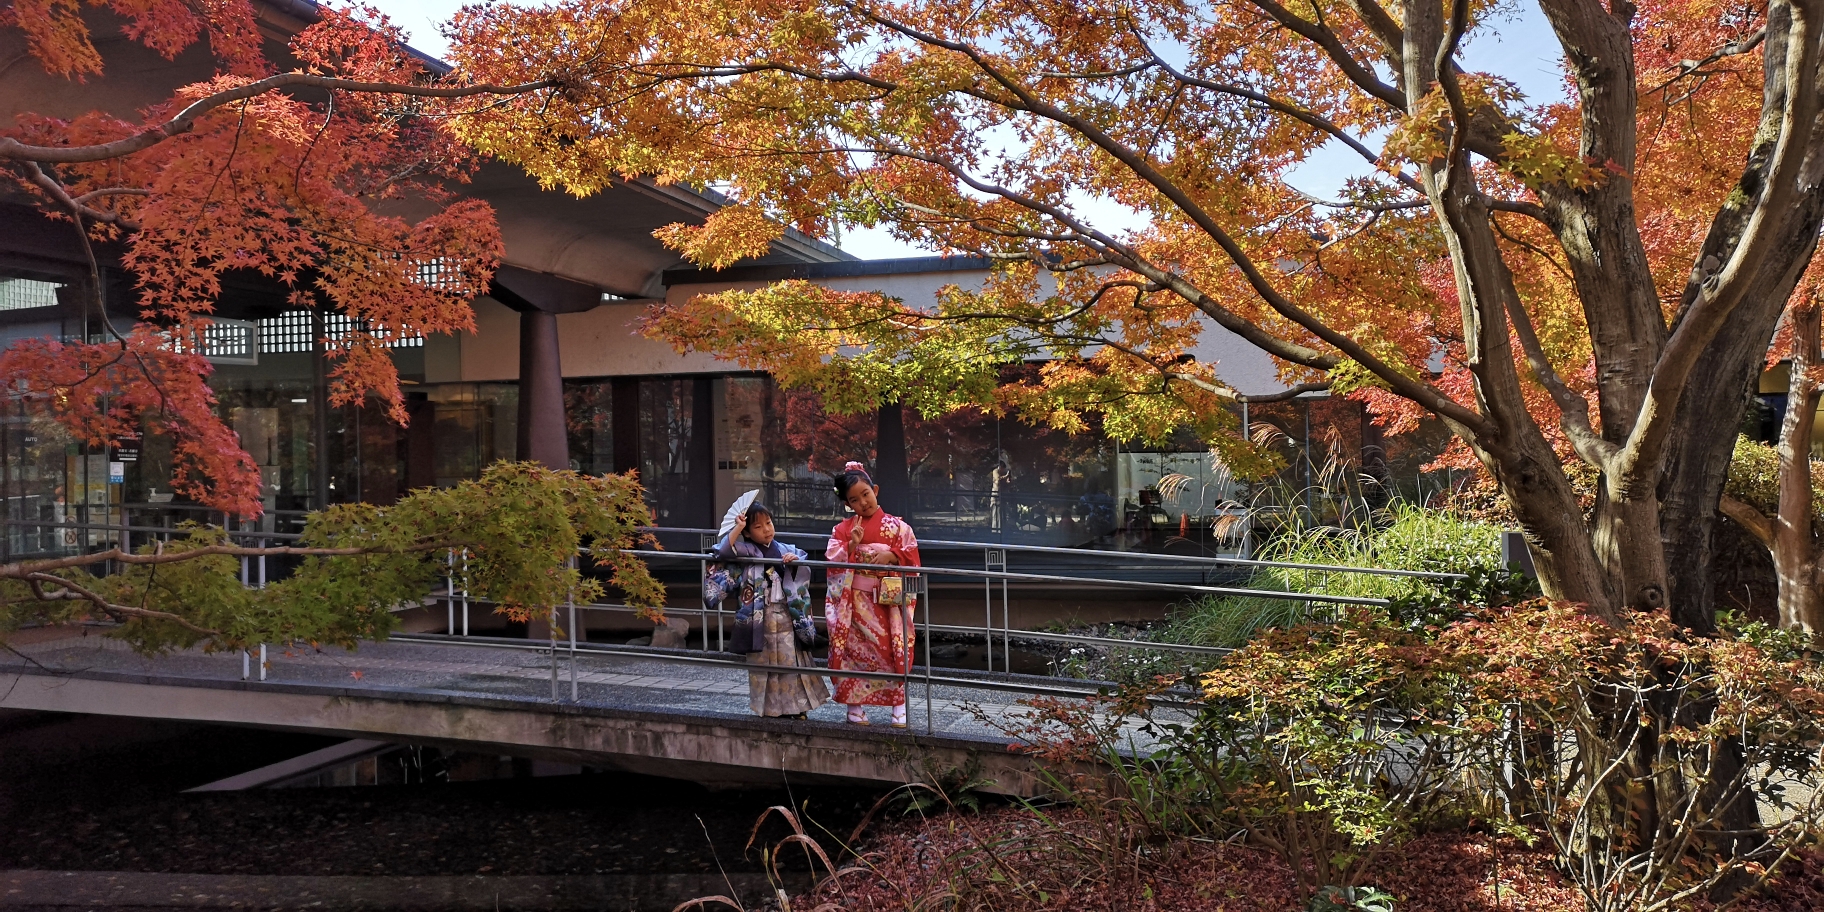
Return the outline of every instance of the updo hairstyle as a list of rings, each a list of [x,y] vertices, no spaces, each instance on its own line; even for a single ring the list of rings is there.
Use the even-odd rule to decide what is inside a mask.
[[[848,492],[858,483],[866,484],[871,488],[874,484],[862,463],[855,461],[848,461],[842,470],[833,476],[833,483],[839,502],[846,505]]]

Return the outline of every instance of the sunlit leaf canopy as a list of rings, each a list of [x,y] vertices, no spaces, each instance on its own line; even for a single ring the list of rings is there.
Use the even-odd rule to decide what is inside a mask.
[[[1004,266],[982,291],[951,289],[936,302],[828,292],[809,282],[707,296],[654,314],[648,329],[682,346],[713,350],[818,390],[846,409],[902,399],[931,412],[967,403],[1010,408],[1066,430],[1099,411],[1117,436],[1159,437],[1181,424],[1211,431],[1225,422],[1223,367],[1190,356],[1210,319],[1273,354],[1284,381],[1358,395],[1397,430],[1448,403],[1477,408],[1449,252],[1417,179],[1417,163],[1445,153],[1450,111],[1442,91],[1405,105],[1375,35],[1402,13],[1369,4],[985,2],[626,2],[471,7],[455,20],[453,60],[476,77],[505,82],[561,72],[565,90],[459,128],[476,149],[522,164],[548,185],[586,194],[630,175],[721,188],[739,203],[698,226],[674,226],[661,236],[696,262],[715,268],[759,251],[788,224],[827,237],[839,224],[886,225],[898,238],[939,251],[989,256]],[[1536,105],[1459,53],[1460,87],[1475,116],[1474,163],[1507,259],[1546,355],[1572,388],[1588,392],[1593,372],[1585,315],[1536,204],[1542,185],[1576,190],[1631,176],[1643,235],[1669,316],[1711,215],[1737,173],[1760,106],[1761,68],[1755,53],[1715,56],[1715,49],[1753,36],[1763,10],[1716,3],[1645,3],[1633,19],[1641,89],[1639,158],[1634,167],[1582,158],[1574,103]],[[1289,184],[1286,175],[1324,143],[1352,148],[1376,170],[1348,182],[1337,200],[1317,200]],[[1510,8],[1470,4],[1466,38],[1500,27]],[[1534,387],[1529,403],[1547,435],[1557,436],[1553,400]],[[1003,381],[1007,363],[1049,358],[1039,380]],[[1122,210],[1139,213],[1139,230],[1117,229]]]

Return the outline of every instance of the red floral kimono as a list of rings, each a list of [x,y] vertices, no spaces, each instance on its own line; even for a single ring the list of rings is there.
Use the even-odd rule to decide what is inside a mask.
[[[836,685],[836,702],[852,705],[894,706],[907,702],[904,685],[885,679],[836,677],[834,672],[844,669],[905,674],[912,660],[914,602],[903,607],[875,603],[876,589],[859,570],[832,570],[828,577],[826,613],[830,642],[829,667]],[[899,518],[878,509],[871,518],[852,517],[836,526],[826,549],[826,560],[841,563],[862,563],[849,551],[848,541],[855,523],[863,524],[863,545],[884,545],[896,555],[902,568],[922,566],[912,528]]]

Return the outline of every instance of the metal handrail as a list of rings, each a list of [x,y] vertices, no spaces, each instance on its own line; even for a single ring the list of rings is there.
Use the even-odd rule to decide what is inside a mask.
[[[1139,587],[1206,594],[1385,607],[1391,604],[1390,600],[1358,596],[1345,596],[1185,584],[1054,575],[925,566],[910,568],[887,565],[844,563],[804,559],[791,562],[796,566],[859,570],[878,573],[889,572],[907,576],[926,575],[958,576],[977,579],[1037,582],[1058,582],[1125,587]],[[766,558],[727,558],[707,553],[657,551],[640,549],[621,549],[621,553],[652,558],[671,558],[736,563],[783,564],[783,560]]]
[[[178,527],[148,526],[126,526],[114,524],[64,522],[52,522],[25,520],[0,519],[0,525],[21,526],[40,528],[62,528],[154,533],[161,534],[187,534],[190,530]],[[232,538],[244,538],[286,540],[302,539],[302,534],[224,529],[223,533]]]
[[[115,504],[116,508],[127,510],[167,510],[212,513],[222,513],[220,509],[209,507],[199,504],[138,502]],[[274,516],[304,516],[316,511],[305,509],[274,509],[263,510],[263,515]]]
[[[1218,647],[1124,638],[1023,630],[1014,632],[1013,638],[1114,647],[1127,647],[1163,651],[1218,655],[1227,655],[1235,650],[1230,647]],[[635,614],[652,609],[621,603],[578,603],[575,607],[579,611],[617,612]],[[925,624],[927,631],[947,634],[980,636],[998,633],[978,627]],[[666,606],[662,613],[700,617],[730,614],[727,610]],[[483,606],[499,604],[491,600],[473,597],[470,604]],[[822,615],[810,614],[814,622],[827,626],[827,621]],[[433,597],[448,597],[446,593],[433,591]]]
[[[1436,571],[1423,571],[1255,560],[1251,559],[1071,548],[972,541],[928,539],[919,541],[919,545],[1055,554],[1067,556],[1251,567],[1261,569],[1281,569],[1434,579],[1467,579],[1467,574]],[[645,532],[719,534],[718,530],[683,527],[650,526],[640,528]],[[776,537],[828,541],[828,536],[816,533],[775,532]]]
[[[1022,630],[1015,633],[1013,638],[1120,647],[1128,647],[1152,650],[1214,655],[1226,655],[1234,652],[1234,648],[1205,646],[1158,641],[1137,640],[1114,637],[1100,637],[1085,635]],[[925,625],[928,631],[952,634],[980,634],[984,628],[944,625]]]

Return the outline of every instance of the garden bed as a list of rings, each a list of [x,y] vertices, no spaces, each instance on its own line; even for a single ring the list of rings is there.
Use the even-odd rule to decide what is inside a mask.
[[[1147,912],[1294,912],[1308,908],[1285,864],[1273,855],[1241,843],[1175,838],[1119,846],[1097,818],[1080,811],[1005,807],[981,813],[898,818],[881,825],[858,846],[862,859],[837,881],[826,881],[795,908],[833,902],[840,909],[862,912],[900,912],[909,908],[997,909]],[[1584,912],[1584,898],[1553,866],[1550,851],[1472,829],[1424,834],[1380,858],[1362,881],[1391,895],[1395,912]],[[1764,889],[1731,907],[1740,912],[1797,912],[1824,908],[1824,854],[1813,852],[1794,859]]]

